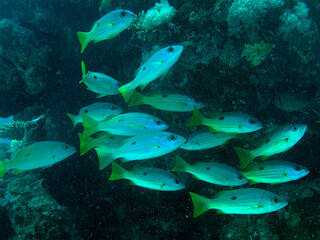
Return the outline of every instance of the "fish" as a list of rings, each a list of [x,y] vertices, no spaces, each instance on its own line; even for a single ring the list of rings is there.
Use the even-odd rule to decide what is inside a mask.
[[[82,80],[78,83],[80,83],[84,82],[86,85],[88,90],[98,94],[97,98],[106,97],[104,96],[111,95],[116,95],[120,93],[117,89],[122,85],[118,81],[104,74],[90,71],[86,73],[84,61],[81,62],[82,74]]]
[[[185,186],[177,176],[168,171],[158,168],[139,167],[135,167],[133,171],[129,171],[125,169],[116,163],[112,161],[112,171],[111,175],[109,179],[110,181],[116,180],[127,179],[131,181],[131,185],[139,186],[142,187],[154,190],[167,191],[177,191],[185,188]]]
[[[144,90],[147,85],[151,82],[161,77],[165,77],[169,69],[176,63],[180,56],[183,50],[183,46],[179,45],[175,45],[173,46],[169,46],[162,49],[157,52],[153,55],[136,71],[136,75],[134,79],[130,82],[122,86],[118,90],[122,95],[126,103],[128,103],[132,95],[136,88],[140,86],[140,90]]]
[[[72,120],[74,127],[75,128],[77,124],[82,123],[82,119],[81,114],[85,114],[89,116],[93,119],[97,121],[101,121],[105,120],[108,116],[121,114],[124,110],[122,108],[114,104],[105,102],[98,102],[81,108],[78,115],[73,115],[69,113],[67,113],[68,117]]]
[[[242,171],[241,171],[244,176],[248,179],[250,184],[261,183],[277,184],[296,180],[301,178],[305,176],[310,172],[308,168],[292,162],[287,161],[273,160],[269,160],[269,161],[254,163],[250,165]]]
[[[127,136],[112,135],[106,132],[101,132],[94,138],[78,133],[78,134],[80,141],[80,156],[84,155],[86,153],[95,147],[105,148],[114,149],[120,147],[123,141],[129,137],[125,137]]]
[[[81,45],[81,54],[92,40],[95,43],[97,43],[104,40],[111,39],[115,37],[123,31],[128,28],[129,28],[135,18],[135,14],[131,11],[122,9],[118,9],[110,12],[105,15],[93,24],[91,28],[90,32],[76,32]]]
[[[131,112],[129,113],[121,114],[111,118],[107,118],[106,120],[102,121],[97,121],[86,115],[82,115],[83,123],[84,128],[83,135],[88,136],[96,133],[101,131],[105,131],[115,135],[129,136],[133,136],[143,132],[154,131],[163,131],[169,128],[167,123],[156,117],[148,114]]]
[[[225,164],[210,162],[196,162],[195,164],[191,165],[186,162],[179,156],[175,154],[175,164],[171,171],[176,172],[186,172],[192,174],[196,179],[204,181],[210,183],[223,186],[239,186],[247,183],[248,182],[244,175],[235,169]]]
[[[233,133],[213,132],[215,133],[209,132],[202,132],[200,133],[196,133],[191,135],[184,144],[180,146],[181,149],[188,150],[203,150],[213,148],[222,145],[227,144],[230,139],[239,137],[235,134]]]
[[[276,107],[284,111],[290,112],[297,111],[305,113],[304,111],[308,109],[312,110],[313,112],[319,116],[320,116],[319,107],[319,106],[316,101],[319,98],[312,99],[308,99],[307,97],[300,94],[282,93],[275,95],[272,102]]]
[[[255,149],[251,150],[245,149],[238,147],[233,147],[239,159],[241,167],[244,168],[257,157],[261,157],[262,161],[266,159],[273,155],[286,151],[293,147],[303,136],[307,130],[307,126],[303,124],[288,124],[278,128],[265,137],[261,140],[262,144],[261,144]]]
[[[274,193],[264,190],[256,188],[243,188],[238,190],[224,191],[218,192],[213,199],[209,199],[194,193],[190,192],[190,194],[194,207],[193,217],[195,218],[207,211],[211,209],[216,209],[218,213],[227,214],[262,214],[277,211],[283,208],[288,204],[287,200],[280,196]]]
[[[202,125],[209,126],[214,132],[239,133],[247,133],[257,131],[263,127],[262,123],[258,120],[250,115],[239,112],[214,113],[210,113],[209,118],[204,117],[200,111],[195,107],[193,114],[188,124],[190,126],[197,126]]]
[[[154,158],[162,156],[174,151],[182,144],[185,142],[185,138],[179,135],[173,133],[167,132],[149,132],[145,133],[142,133],[126,140],[122,143],[120,147],[112,150],[104,148],[95,148],[99,159],[99,169],[102,170],[114,160],[121,158],[123,163],[124,162],[136,160],[142,160]]]
[[[49,167],[71,156],[76,152],[76,148],[72,146],[62,142],[52,141],[41,141],[22,148],[18,150],[14,155],[13,153],[11,160],[5,161],[0,161],[0,176],[4,175],[7,171],[12,170],[16,173],[18,173],[39,168],[44,168]]]
[[[177,112],[184,112],[193,111],[194,107],[200,109],[205,106],[204,105],[203,103],[199,103],[195,102],[195,100],[190,98],[187,96],[179,94],[172,94],[160,93],[154,94],[150,96],[145,96],[135,91],[136,92],[133,92],[132,96],[128,105],[130,107],[144,104],[151,105],[153,108],[161,110]]]

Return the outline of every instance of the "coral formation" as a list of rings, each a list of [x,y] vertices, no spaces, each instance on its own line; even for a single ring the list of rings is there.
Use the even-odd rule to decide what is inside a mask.
[[[266,57],[274,47],[275,46],[274,44],[264,43],[262,40],[260,43],[256,43],[252,45],[246,44],[242,52],[242,57],[245,57],[252,65],[253,66],[258,66]]]

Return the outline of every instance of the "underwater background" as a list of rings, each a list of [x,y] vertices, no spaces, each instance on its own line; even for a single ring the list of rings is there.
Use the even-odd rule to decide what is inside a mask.
[[[38,169],[18,174],[7,172],[0,180],[0,239],[155,239],[320,239],[319,201],[320,197],[320,104],[320,39],[319,35],[320,17],[320,2],[316,0],[216,0],[179,0],[159,1],[133,0],[0,0],[0,118],[9,118],[0,128],[0,138],[7,139],[0,143],[0,159],[9,159],[13,150],[41,141],[62,141],[78,148],[78,152],[67,159],[49,168]],[[310,172],[307,176],[296,181],[274,185],[260,184],[256,186],[275,193],[286,198],[289,204],[279,211],[258,215],[240,215],[218,214],[213,210],[193,219],[193,205],[188,192],[194,192],[212,199],[216,193],[231,188],[199,181],[184,173],[175,173],[187,187],[183,190],[171,192],[159,191],[129,185],[128,181],[109,181],[111,166],[99,172],[99,162],[95,150],[80,156],[78,133],[83,129],[79,124],[75,129],[67,113],[78,114],[80,108],[96,102],[110,102],[122,107],[125,112],[140,112],[150,114],[166,121],[170,127],[170,131],[185,137],[203,127],[187,127],[193,112],[172,112],[157,110],[145,105],[128,107],[120,94],[96,99],[97,95],[78,82],[82,79],[81,60],[89,70],[106,74],[125,84],[134,79],[134,72],[155,52],[165,47],[179,44],[185,48],[176,64],[168,72],[164,79],[151,82],[142,94],[147,95],[156,92],[177,93],[186,95],[205,105],[203,112],[242,112],[254,116],[263,123],[264,128],[251,134],[245,139],[232,139],[229,144],[202,151],[187,151],[180,149],[174,151],[190,163],[201,161],[216,161],[240,169],[239,161],[233,147],[253,148],[256,140],[272,131],[275,127],[291,123],[302,123],[308,126],[306,134],[293,148],[272,158],[298,163],[308,168]],[[89,31],[92,24],[104,15],[115,9],[126,9],[135,13],[136,17],[132,25],[113,39],[88,45],[83,53],[77,36],[77,31]],[[137,163],[144,166],[170,170],[174,164],[174,152],[164,156]],[[131,168],[135,165],[128,162],[127,167]]]

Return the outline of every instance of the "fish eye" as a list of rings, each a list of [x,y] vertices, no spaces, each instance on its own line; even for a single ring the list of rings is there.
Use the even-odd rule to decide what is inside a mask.
[[[168,137],[170,141],[173,141],[177,139],[175,135],[171,135]]]
[[[270,139],[268,139],[264,142],[267,143],[271,142],[270,141]]]
[[[165,94],[161,96],[163,97],[164,98],[168,97],[169,96]]]
[[[221,120],[224,120],[224,116],[221,116],[217,119]]]
[[[87,108],[84,112],[84,113],[88,113],[89,110]]]
[[[148,173],[146,172],[142,173],[146,176]]]
[[[117,108],[117,107],[113,105],[111,108],[112,110],[116,110]]]
[[[174,51],[174,47],[170,46],[172,47],[170,47],[166,50],[169,52],[173,52]]]
[[[180,181],[178,180],[173,181],[176,183],[174,184],[180,184]]]
[[[97,79],[97,76],[93,76],[94,79]]]
[[[231,197],[231,200],[236,200],[237,198],[238,197],[235,196]]]
[[[272,202],[276,204],[280,202],[279,198],[276,196],[272,198]]]
[[[211,170],[211,168],[210,167],[206,167],[206,170]]]
[[[295,169],[297,171],[301,171],[303,169],[299,166],[295,166],[294,170]]]
[[[249,125],[250,123],[252,125],[257,123],[257,121],[253,119],[249,119],[248,123],[249,121]]]
[[[122,17],[122,18],[126,16],[127,13],[125,11],[121,11],[120,13],[120,17]]]
[[[114,136],[110,136],[110,137],[108,138],[112,140],[116,138]]]
[[[160,120],[157,120],[156,123],[156,125],[160,126],[162,123]]]
[[[262,167],[259,167],[259,170],[264,170],[264,167],[260,166]]]
[[[135,145],[136,144],[135,140],[133,143],[132,141],[132,145]]]
[[[145,66],[142,70],[144,71],[146,68]]]
[[[297,131],[297,127],[296,126],[292,126],[291,129],[292,133],[293,132]]]
[[[63,148],[65,150],[67,150],[69,147],[66,145],[64,145]]]

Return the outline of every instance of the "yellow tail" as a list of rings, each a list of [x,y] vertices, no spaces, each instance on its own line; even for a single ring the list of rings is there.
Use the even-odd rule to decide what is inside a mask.
[[[190,167],[190,165],[186,162],[178,155],[176,153],[175,158],[175,163],[174,167],[170,170],[172,171],[179,172],[187,172],[188,167]]]
[[[143,101],[145,97],[145,96],[141,94],[136,91],[134,91],[131,97],[130,101],[128,105],[129,107],[134,106],[140,105],[144,104],[144,101]]]
[[[80,142],[80,156],[84,155],[86,153],[92,149],[96,146],[96,139],[90,137],[82,134],[80,133],[78,133],[79,138]]]
[[[125,177],[125,173],[128,171],[116,163],[114,162],[112,162],[112,170],[109,180],[117,180],[124,179]]]
[[[122,95],[126,103],[128,103],[135,89],[129,82],[128,84],[126,84],[118,89],[118,90]]]
[[[194,207],[193,217],[195,218],[207,211],[211,209],[210,206],[211,199],[206,198],[191,192],[188,193],[190,194]]]
[[[242,170],[243,169],[251,163],[254,158],[251,153],[251,150],[241,148],[237,147],[234,147],[234,149],[239,159]]]
[[[193,114],[188,124],[188,126],[196,126],[203,125],[203,120],[204,122],[205,118],[197,108],[195,106]]]
[[[3,176],[7,171],[5,165],[5,161],[0,161],[0,176]]]
[[[75,128],[78,122],[77,123],[75,119],[76,117],[76,116],[69,113],[67,113],[67,116],[72,120],[73,124],[73,130]]]
[[[99,160],[99,170],[103,170],[106,167],[114,160],[115,160],[115,156],[112,154],[112,150],[110,149],[99,148],[95,148],[95,150],[97,153]]]
[[[84,51],[86,47],[89,43],[91,41],[88,37],[89,33],[85,32],[77,32],[77,35],[81,45],[81,53],[83,53],[83,51]]]
[[[85,136],[89,136],[100,131],[99,128],[99,124],[101,123],[88,116],[84,114],[83,114],[81,115],[84,128],[83,135]]]

